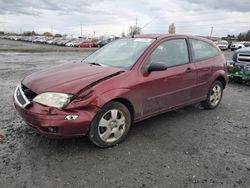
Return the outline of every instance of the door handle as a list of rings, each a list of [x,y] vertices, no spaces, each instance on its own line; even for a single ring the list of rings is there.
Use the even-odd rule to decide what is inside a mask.
[[[189,66],[186,70],[187,73],[189,73],[193,71],[194,70],[190,67]]]

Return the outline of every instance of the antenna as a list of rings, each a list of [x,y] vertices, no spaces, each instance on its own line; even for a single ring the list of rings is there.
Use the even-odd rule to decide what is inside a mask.
[[[136,16],[136,27],[137,29],[138,19],[137,14]]]
[[[210,35],[210,40],[211,38],[213,33],[213,29],[214,27],[212,25]]]
[[[81,32],[81,38],[82,36],[82,23],[81,26],[81,30],[80,28]]]
[[[51,33],[53,36],[53,25],[51,25]]]

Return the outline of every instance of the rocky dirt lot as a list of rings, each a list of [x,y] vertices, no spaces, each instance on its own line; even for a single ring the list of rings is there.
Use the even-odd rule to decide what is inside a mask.
[[[0,102],[1,106],[0,111],[0,165],[0,187],[6,188],[21,187],[104,187],[129,187],[133,188],[140,187],[166,187],[173,188],[178,187],[207,188],[213,187],[224,188],[239,187],[250,188],[250,87],[236,84],[229,84],[224,93],[223,101],[216,110],[204,110],[197,104],[177,110],[134,124],[128,137],[123,143],[115,147],[107,149],[96,148],[87,138],[80,138],[53,140],[42,137],[34,133],[20,118],[14,108],[12,100],[12,95],[17,84],[26,76],[33,72],[66,62],[79,61],[89,54],[89,51],[70,48],[60,48],[54,47],[52,51],[49,46],[31,44],[20,42],[0,40],[0,85],[1,89]],[[225,55],[229,60],[233,54],[229,50]]]

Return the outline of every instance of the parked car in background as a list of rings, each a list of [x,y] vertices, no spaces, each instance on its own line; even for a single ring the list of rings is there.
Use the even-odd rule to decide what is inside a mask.
[[[93,42],[89,41],[84,41],[80,43],[79,46],[79,47],[84,48],[89,48],[94,47],[95,44]]]
[[[104,46],[110,42],[109,40],[99,40],[96,44],[95,42],[95,47],[96,47],[100,48]]]
[[[74,39],[70,41],[65,44],[66,47],[74,47],[74,43],[76,42],[76,39]]]
[[[217,48],[220,48],[220,50],[228,50],[229,46],[229,43],[227,41],[223,40],[219,41],[215,44],[219,47]]]
[[[249,86],[250,86],[250,47],[246,47],[236,51],[233,56],[232,60],[228,65],[228,69],[230,80],[233,80],[239,83],[244,83]]]
[[[54,38],[53,42],[50,44],[56,45],[57,43],[58,42],[64,39],[61,37],[56,37],[58,38]]]
[[[79,47],[79,45],[82,41],[83,43],[83,39],[74,39],[74,40],[69,42],[65,44],[65,46],[70,47]]]
[[[91,141],[102,148],[116,145],[126,138],[132,123],[178,108],[195,103],[201,102],[204,108],[211,109],[217,108],[222,99],[223,91],[227,83],[227,70],[226,61],[222,53],[212,41],[199,37],[180,35],[140,35],[133,38],[118,39],[98,50],[81,62],[64,64],[53,68],[35,73],[23,79],[16,89],[14,95],[14,103],[17,110],[27,124],[31,126],[37,133],[53,137],[63,137],[88,135]],[[89,47],[92,43],[84,41],[83,45]]]
[[[55,39],[51,39],[47,41],[46,42],[46,43],[51,45]]]
[[[66,44],[67,43],[72,41],[74,39],[64,39],[60,41],[56,44],[59,46],[65,46]]]
[[[244,41],[244,46],[246,47],[250,47],[250,41],[246,41],[245,43]]]
[[[82,37],[76,38],[71,38],[73,37],[68,38],[68,36],[57,37],[53,36],[36,35],[32,36],[28,36],[10,35],[2,35],[0,38],[10,40],[22,41],[36,43],[40,43],[45,44],[62,46],[73,47],[79,47],[80,45],[80,43],[82,43],[81,47],[102,47],[107,44],[113,41],[114,40],[118,39],[118,37],[111,36],[108,38],[102,39],[104,38],[103,36],[98,39],[93,37],[91,38]]]
[[[240,49],[245,47],[244,43],[240,42],[235,42],[237,43],[232,43],[230,47],[230,48],[232,51]]]

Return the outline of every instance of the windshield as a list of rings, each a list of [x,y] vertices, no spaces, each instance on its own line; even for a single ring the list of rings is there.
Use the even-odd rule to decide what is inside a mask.
[[[126,38],[122,39],[116,40],[97,51],[92,54],[83,61],[83,62],[87,63],[98,64],[103,66],[120,67],[118,68],[130,69],[146,49],[154,40],[155,39],[143,38]]]

